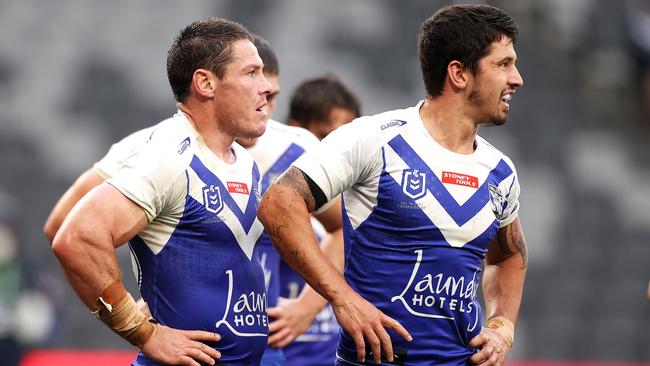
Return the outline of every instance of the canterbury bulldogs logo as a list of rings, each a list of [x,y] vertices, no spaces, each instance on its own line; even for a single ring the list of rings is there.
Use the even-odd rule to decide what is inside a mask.
[[[404,193],[406,195],[414,200],[421,198],[426,195],[426,177],[425,173],[420,171],[416,169],[404,169],[403,172],[401,185]]]
[[[221,195],[219,187],[215,185],[212,185],[203,187],[203,194],[204,204],[207,211],[217,214],[223,209],[224,205]]]
[[[500,189],[496,186],[492,184],[489,184],[488,187],[489,188],[490,200],[492,210],[497,218],[500,219],[503,217],[504,210],[506,205],[506,200]]]

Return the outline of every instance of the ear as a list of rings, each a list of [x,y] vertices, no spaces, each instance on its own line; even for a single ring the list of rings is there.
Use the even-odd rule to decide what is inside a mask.
[[[214,96],[217,87],[216,80],[216,75],[210,71],[203,69],[197,69],[194,73],[192,79],[192,88],[196,96],[201,97],[210,98]]]
[[[466,88],[468,84],[468,79],[470,71],[466,69],[460,61],[454,60],[449,63],[447,69],[447,78],[451,87],[455,90],[462,90]]]

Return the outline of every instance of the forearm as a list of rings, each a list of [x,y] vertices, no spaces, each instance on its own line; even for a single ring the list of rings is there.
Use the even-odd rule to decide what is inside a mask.
[[[298,193],[293,189],[276,185],[270,187],[266,193],[260,205],[258,215],[270,236],[276,248],[282,257],[296,272],[302,276],[311,287],[331,302],[341,296],[341,292],[349,288],[344,279],[319,248],[310,222],[307,205]]]
[[[96,309],[96,300],[107,287],[120,279],[120,272],[115,255],[115,248],[125,243],[144,228],[147,223],[146,217],[143,210],[110,185],[102,185],[87,193],[72,210],[55,238],[52,248],[70,281],[72,286],[84,303],[94,310]]]
[[[488,320],[498,317],[504,317],[512,322],[513,326],[515,325],[517,320],[522,296],[524,282],[526,271],[526,267],[521,267],[521,259],[516,256],[512,256],[496,264],[486,264],[482,282],[482,287],[486,313]]]
[[[90,240],[87,232],[73,224],[69,226],[65,226],[53,243],[53,250],[73,288],[83,302],[93,311],[97,310],[97,298],[101,296],[103,290],[120,279],[120,272],[112,243],[105,238],[99,239],[95,236]]]

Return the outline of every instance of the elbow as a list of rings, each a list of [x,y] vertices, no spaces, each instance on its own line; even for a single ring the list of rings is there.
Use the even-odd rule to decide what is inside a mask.
[[[60,262],[63,256],[66,251],[66,248],[68,245],[64,239],[63,240],[62,235],[58,235],[60,236],[55,236],[50,239],[50,240],[52,244],[52,250],[54,255],[55,255]],[[47,232],[46,235],[48,235]]]
[[[260,202],[257,213],[257,216],[260,221],[266,228],[270,221],[273,216],[273,208],[275,204],[273,196],[268,196],[270,195],[265,194]]]
[[[57,231],[51,240],[53,253],[61,264],[64,264],[73,251],[73,243],[72,236],[66,229]]]
[[[51,220],[48,219],[44,225],[43,228],[43,232],[45,236],[52,245],[58,229],[58,226],[54,224]]]

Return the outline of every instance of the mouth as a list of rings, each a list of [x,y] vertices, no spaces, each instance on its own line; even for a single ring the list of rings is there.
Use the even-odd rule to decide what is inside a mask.
[[[509,109],[509,103],[515,93],[516,92],[513,91],[505,93],[501,96],[501,101],[506,107],[506,109]]]
[[[258,113],[262,113],[265,117],[268,113],[268,107],[267,109],[268,104],[266,101],[256,108],[256,110]]]

